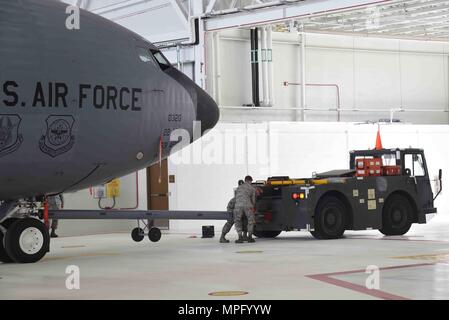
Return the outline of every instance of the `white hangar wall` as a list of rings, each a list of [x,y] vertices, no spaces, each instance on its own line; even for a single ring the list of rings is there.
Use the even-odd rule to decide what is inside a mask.
[[[313,172],[322,172],[334,169],[344,169],[349,167],[349,150],[374,148],[377,125],[362,125],[354,123],[309,123],[287,122],[266,122],[250,124],[220,124],[203,141],[197,142],[179,153],[172,156],[169,163],[169,174],[175,175],[176,183],[170,185],[170,210],[212,210],[223,211],[233,194],[233,189],[239,180],[249,173],[257,180],[265,180],[270,176],[311,177]],[[443,169],[443,186],[448,181],[449,167],[449,149],[444,145],[449,137],[449,126],[441,125],[386,125],[381,127],[384,147],[413,147],[424,148],[431,176],[436,176],[439,168]],[[170,221],[170,230],[178,232],[190,232],[201,233],[201,225],[214,225],[218,233],[225,222],[196,221]],[[446,215],[449,211],[449,194],[444,191],[435,203],[440,213]]]
[[[341,113],[341,122],[390,119],[390,109],[404,108],[407,112],[395,113],[394,117],[406,122],[426,124],[448,124],[449,116],[447,112],[434,112],[448,110],[448,63],[449,47],[447,43],[344,36],[338,35],[307,34],[305,44],[306,84],[334,84],[340,88],[340,107],[344,109],[360,109],[360,112],[345,111]],[[252,102],[251,93],[251,74],[249,30],[235,30],[224,30],[218,33],[218,50],[212,50],[213,38],[212,33],[208,33],[206,50],[207,90],[214,95],[213,80],[218,81],[219,90],[215,97],[222,107],[238,107]],[[273,59],[275,108],[301,108],[301,86],[284,86],[284,81],[301,83],[300,48],[301,37],[295,33],[287,33],[273,32]],[[329,86],[325,87],[307,86],[306,106],[312,110],[306,112],[306,121],[337,121],[337,112],[312,111],[313,109],[334,108],[338,106],[336,88]],[[301,111],[272,110],[262,111],[222,110],[222,121],[271,120],[295,120]],[[262,95],[262,71],[260,71],[261,97]],[[412,112],[418,108],[422,112]],[[214,75],[214,62],[216,71]]]

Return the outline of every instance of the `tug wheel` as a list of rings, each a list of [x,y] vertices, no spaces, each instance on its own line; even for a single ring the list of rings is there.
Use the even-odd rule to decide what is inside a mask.
[[[131,235],[132,239],[136,242],[141,242],[144,238],[144,233],[143,229],[139,228],[134,228],[131,233]]]
[[[315,238],[320,239],[337,239],[342,237],[345,231],[346,225],[346,219],[347,209],[345,205],[341,200],[336,197],[332,196],[326,196],[319,202],[315,212],[314,222],[315,224],[315,231],[310,232]]]
[[[149,231],[148,236],[149,240],[153,242],[158,242],[161,238],[162,234],[160,229],[155,227],[152,227]]]
[[[382,218],[382,227],[380,230],[381,233],[388,236],[398,235],[402,235],[406,234],[409,230],[412,224],[413,218],[413,208],[409,200],[405,197],[399,194],[394,194],[388,198],[386,203],[383,209]]]

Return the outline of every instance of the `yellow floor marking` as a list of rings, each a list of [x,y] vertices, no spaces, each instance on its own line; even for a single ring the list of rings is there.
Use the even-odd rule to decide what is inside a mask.
[[[43,261],[50,261],[63,260],[79,258],[90,257],[112,256],[118,256],[121,254],[115,253],[85,253],[74,256],[70,256],[52,257],[48,257],[43,259]]]
[[[221,297],[239,296],[241,296],[249,294],[248,292],[242,291],[223,291],[219,292],[215,292],[209,293],[210,296]]]
[[[246,254],[259,253],[263,253],[263,251],[251,250],[241,250],[243,251],[238,251],[235,253]]]
[[[83,248],[87,246],[85,245],[72,245],[68,246],[61,246],[61,248]]]
[[[391,258],[398,259],[419,260],[421,260],[433,262],[449,262],[449,253],[443,253],[441,254],[427,254],[408,256],[393,257]]]

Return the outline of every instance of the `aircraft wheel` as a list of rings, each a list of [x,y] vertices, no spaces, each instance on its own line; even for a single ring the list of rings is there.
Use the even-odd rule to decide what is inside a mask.
[[[141,242],[144,238],[144,233],[143,229],[139,228],[134,228],[131,233],[131,235],[132,239],[136,242]]]
[[[4,228],[7,229],[15,222],[20,219],[16,218],[10,218],[6,220],[1,223]]]
[[[4,241],[5,248],[8,255],[14,261],[18,263],[33,263],[42,259],[48,251],[50,242],[49,232],[43,222],[33,218],[26,218],[24,219],[20,219],[11,224],[7,231]]]
[[[6,251],[6,250],[4,246],[4,235],[2,231],[0,231],[0,262],[6,263],[10,263],[14,261],[9,257],[9,256]]]
[[[382,219],[382,227],[380,230],[381,233],[388,236],[398,235],[402,235],[406,234],[409,230],[412,224],[413,216],[413,208],[409,200],[405,197],[399,194],[394,194],[388,198],[383,210]]]
[[[316,210],[314,219],[315,225],[315,231],[311,232],[313,236],[318,239],[337,239],[342,237],[345,231],[346,225],[346,215],[347,209],[345,205],[341,200],[336,197],[332,196],[327,196],[319,202]]]
[[[0,262],[7,263],[9,263],[14,262],[12,258],[7,254],[4,244],[4,234],[1,230],[0,232]],[[8,229],[11,224],[18,220],[19,219],[14,218],[10,218],[2,222],[2,226],[6,229]]]
[[[148,236],[150,240],[150,241],[154,242],[158,242],[161,238],[162,234],[160,229],[155,227],[152,227],[149,231]]]
[[[259,238],[275,238],[283,231],[259,231],[255,230],[254,233],[255,236]]]

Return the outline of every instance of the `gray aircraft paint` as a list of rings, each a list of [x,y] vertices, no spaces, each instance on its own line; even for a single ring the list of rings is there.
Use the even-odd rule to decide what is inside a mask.
[[[164,143],[163,158],[167,157],[173,145],[168,145],[170,131],[180,128],[185,129],[193,136],[193,121],[202,120],[202,131],[213,127],[218,120],[219,114],[217,105],[207,94],[184,75],[175,69],[163,70],[156,64],[139,59],[139,48],[157,50],[153,45],[134,33],[105,19],[85,11],[81,11],[81,29],[69,31],[64,24],[68,16],[65,12],[67,5],[51,0],[0,0],[0,200],[9,200],[82,189],[149,166],[158,161],[161,135]],[[102,102],[98,93],[95,107],[93,93],[96,86],[101,86],[106,93],[110,90],[111,99]],[[45,107],[41,101],[32,106],[37,92],[46,94],[36,96],[45,99]],[[53,98],[50,105],[49,83],[52,83]],[[61,97],[56,102],[55,95],[57,87]],[[144,153],[144,159],[138,160],[138,152]],[[120,105],[120,92],[124,100]]]

